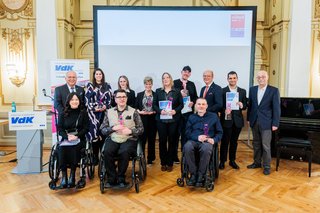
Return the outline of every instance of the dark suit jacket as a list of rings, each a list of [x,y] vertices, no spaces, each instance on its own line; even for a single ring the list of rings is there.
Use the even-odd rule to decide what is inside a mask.
[[[228,86],[222,89],[223,103],[223,107],[221,113],[221,123],[223,127],[227,128],[231,128],[233,125],[233,124],[238,128],[242,128],[244,125],[244,121],[243,117],[242,110],[246,110],[247,106],[246,90],[239,87],[237,87],[237,91],[239,94],[239,102],[242,102],[243,104],[243,108],[238,110],[232,110],[231,114],[232,120],[225,120],[226,100],[226,93],[231,91],[230,90]]]
[[[143,92],[139,92],[137,95],[136,101],[135,108],[141,111],[142,109],[143,111],[143,106],[142,102],[145,92],[146,91],[141,91]],[[152,93],[153,98],[155,97],[155,93],[153,90]]]
[[[196,89],[194,82],[190,81],[187,81],[186,88],[188,90],[190,98],[191,101],[195,104],[198,97]],[[175,81],[174,79],[174,87],[179,91],[181,91],[183,89],[183,85],[181,80],[180,79],[176,79]],[[195,106],[191,107],[194,108],[194,107]]]
[[[208,90],[205,98],[207,101],[208,106],[207,111],[213,112],[216,113],[220,112],[223,106],[222,94],[222,90],[221,87],[213,82]],[[200,94],[200,97],[202,97],[206,87],[202,87]]]
[[[280,99],[279,90],[276,88],[268,85],[265,92],[263,97],[260,103],[260,105],[258,105],[257,93],[258,93],[258,86],[254,86],[250,88],[249,93],[248,109],[247,113],[247,118],[250,123],[250,125],[252,128],[257,120],[262,130],[271,130],[273,125],[274,126],[279,127],[280,113]]]
[[[60,115],[64,110],[66,105],[66,101],[68,96],[70,93],[69,89],[66,83],[64,85],[56,87],[55,89],[54,96],[54,106],[55,108],[58,112]],[[81,103],[84,104],[84,89],[81,87],[77,85],[75,86],[76,92],[81,98]]]

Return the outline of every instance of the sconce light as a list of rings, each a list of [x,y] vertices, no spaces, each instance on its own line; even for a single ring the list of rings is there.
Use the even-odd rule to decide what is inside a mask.
[[[22,67],[24,66],[20,66],[13,63],[8,63],[10,64],[6,64],[6,68],[8,73],[9,81],[10,79],[11,83],[18,87],[19,87],[24,84],[24,83],[26,79],[26,70]]]

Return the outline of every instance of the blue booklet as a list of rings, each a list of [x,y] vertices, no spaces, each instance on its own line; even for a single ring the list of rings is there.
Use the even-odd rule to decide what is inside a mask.
[[[159,107],[161,110],[170,111],[172,110],[172,101],[159,101]],[[172,119],[172,115],[164,115],[160,114],[160,119]]]

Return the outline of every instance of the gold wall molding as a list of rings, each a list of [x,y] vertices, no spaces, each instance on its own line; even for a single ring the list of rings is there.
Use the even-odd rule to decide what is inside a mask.
[[[8,43],[9,51],[10,52],[14,53],[16,55],[20,54],[20,53],[23,49],[23,36],[27,41],[30,37],[30,32],[28,28],[24,29],[2,29],[2,37],[5,41],[6,40],[8,39]]]
[[[147,5],[147,0],[107,0],[106,6],[107,5],[114,5],[131,6],[143,6]]]
[[[31,17],[33,17],[33,8],[34,10],[33,4],[33,0],[0,0],[0,19],[16,20],[21,19],[28,19]]]
[[[320,18],[320,0],[316,0],[315,2],[314,9],[315,13],[314,14],[314,18]]]

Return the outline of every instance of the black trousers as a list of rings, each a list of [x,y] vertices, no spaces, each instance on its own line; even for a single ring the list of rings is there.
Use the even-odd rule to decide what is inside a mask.
[[[203,175],[205,175],[207,168],[209,164],[213,149],[213,145],[209,143],[204,143],[197,141],[192,141],[190,140],[185,144],[184,149],[184,154],[185,160],[191,174],[195,174],[199,173]],[[199,152],[199,165],[197,169],[195,155],[196,152]]]
[[[117,177],[119,181],[124,181],[125,179],[125,174],[129,164],[130,156],[134,156],[136,155],[137,145],[137,141],[131,140],[127,140],[126,142],[122,143],[117,143],[111,140],[112,139],[107,139],[105,146],[104,154],[105,162],[107,177],[107,181],[111,183],[115,183],[117,181]],[[118,160],[118,171],[117,173],[115,162],[116,157]]]
[[[178,155],[179,138],[180,136],[181,138],[180,140],[181,144],[181,152],[183,151],[183,147],[186,142],[187,142],[185,134],[186,126],[186,124],[190,115],[194,113],[185,113],[184,115],[183,113],[179,121],[179,125],[178,129],[179,129],[177,136],[177,138],[175,156],[176,158]]]
[[[151,115],[140,115],[144,127],[144,131],[143,134],[139,137],[142,143],[143,152],[145,153],[145,148],[147,142],[148,144],[148,150],[147,159],[148,163],[150,163],[155,160],[156,156],[155,155],[155,144],[157,127],[156,125],[155,114]]]
[[[59,166],[61,170],[66,170],[68,165],[71,168],[69,169],[75,170],[79,162],[80,162],[81,152],[82,143],[80,142],[79,144],[71,146],[59,146],[58,149],[58,154]]]
[[[236,159],[236,154],[238,142],[238,139],[242,128],[239,128],[234,125],[232,127],[228,128],[223,127],[223,134],[221,142],[220,151],[220,161],[223,162],[227,161],[228,147],[229,149],[229,160],[231,161],[235,161]],[[230,148],[229,146],[230,144]]]
[[[161,121],[158,121],[157,124],[159,136],[159,149],[161,165],[164,166],[173,166],[173,159],[175,154],[176,146],[176,135],[178,123],[176,122],[169,123],[165,123]]]

